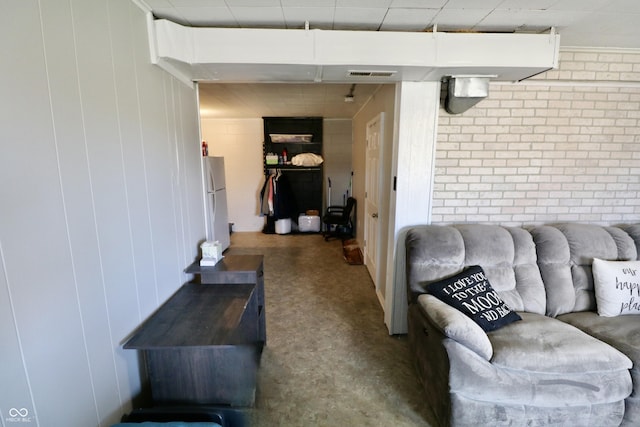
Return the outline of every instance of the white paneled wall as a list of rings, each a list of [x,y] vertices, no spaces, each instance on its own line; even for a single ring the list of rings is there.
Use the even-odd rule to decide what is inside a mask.
[[[265,221],[259,214],[258,201],[264,180],[262,151],[263,131],[263,118],[248,118],[244,119],[201,119],[202,137],[209,143],[209,156],[225,156],[225,172],[229,218],[229,222],[233,223],[233,230],[242,232],[261,231]]]
[[[353,140],[352,131],[352,121],[349,119],[325,119],[323,122],[323,147],[324,167],[323,165],[325,198],[323,200],[324,204],[336,205],[340,206],[345,204],[347,193],[352,196],[351,182]],[[327,195],[328,178],[331,178],[331,199],[329,202]]]
[[[140,392],[140,376],[136,352],[122,350],[121,343],[131,331],[189,278],[181,271],[197,256],[197,244],[204,235],[201,170],[196,92],[149,63],[145,14],[129,0],[83,0],[61,1],[11,0],[3,2],[0,13],[0,204],[0,366],[0,425],[11,425],[11,408],[29,412],[19,425],[50,426],[108,426],[131,408],[131,399]]]
[[[640,62],[640,52],[566,51],[561,54],[560,68],[519,84],[491,84],[489,97],[461,115],[448,115],[444,110],[440,112],[432,222],[496,222],[515,225],[561,221],[579,221],[605,223],[640,221]]]

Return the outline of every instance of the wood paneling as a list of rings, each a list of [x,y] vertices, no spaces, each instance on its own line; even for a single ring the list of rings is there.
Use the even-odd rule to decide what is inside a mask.
[[[0,217],[0,337],[4,346],[0,362],[0,413],[5,417],[11,408],[26,408],[34,423],[71,426],[110,425],[131,408],[131,398],[141,391],[137,356],[121,349],[121,341],[145,318],[187,280],[182,269],[196,258],[198,241],[204,237],[198,120],[195,89],[180,83],[149,62],[145,13],[129,0],[85,0],[59,1],[11,0],[3,3],[0,15],[0,51],[4,57],[0,72],[0,144]]]

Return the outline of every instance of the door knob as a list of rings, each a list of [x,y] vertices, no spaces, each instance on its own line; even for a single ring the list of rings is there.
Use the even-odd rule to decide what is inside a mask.
[[[378,214],[376,213],[374,213],[370,216],[372,216],[372,218],[378,218]]]

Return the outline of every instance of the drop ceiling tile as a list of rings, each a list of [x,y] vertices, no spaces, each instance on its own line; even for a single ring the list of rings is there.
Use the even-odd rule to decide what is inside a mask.
[[[553,10],[549,9],[539,14],[532,15],[525,25],[544,27],[544,26],[551,27],[565,27],[580,21],[589,15],[588,11],[572,10]]]
[[[492,30],[499,31],[509,31],[514,30],[524,25],[527,21],[532,12],[513,9],[514,10],[495,10],[488,14],[475,28],[490,32]]]
[[[149,7],[153,9],[158,8],[169,8],[173,7],[173,4],[168,0],[147,0],[146,3]]]
[[[231,12],[242,28],[243,27],[276,27],[285,28],[285,23],[282,11],[279,7],[232,7]]]
[[[611,1],[609,0],[559,0],[548,9],[552,9],[574,11],[592,11],[600,9],[604,7],[609,8],[608,5]]]
[[[581,22],[579,29],[571,27],[558,32],[560,33],[563,46],[571,47],[575,46],[582,47],[609,48],[628,48],[638,50],[638,45],[637,40],[640,40],[640,28],[637,23],[639,22],[640,16],[633,14],[628,15],[614,14],[602,15],[600,20],[594,19],[590,17]],[[582,31],[584,23],[590,31]]]
[[[409,8],[413,9],[417,8],[438,9],[442,7],[446,4],[448,0],[393,0],[390,6],[392,8]]]
[[[222,26],[226,27],[231,26],[238,26],[236,19],[225,5],[224,7],[180,7],[176,9],[184,18],[188,20],[191,25],[198,26]]]
[[[434,18],[433,23],[437,23],[438,27],[438,30],[448,31],[459,30],[472,29],[485,18],[487,12],[483,9],[467,9],[463,10],[453,9],[442,9]]]
[[[482,9],[493,9],[499,6],[503,0],[484,0],[480,1],[476,0],[449,0],[444,7],[446,9],[470,9],[479,8],[480,5]]]
[[[260,7],[280,7],[280,0],[224,0],[228,7],[255,7],[259,8]]]
[[[177,8],[184,7],[226,7],[225,0],[169,0],[172,5]]]
[[[341,29],[356,30],[377,30],[381,25],[387,10],[382,8],[339,8],[337,7],[335,11],[334,22],[334,28],[339,26]]]
[[[437,13],[439,9],[405,9],[407,8],[397,9],[389,9],[382,24],[381,30],[388,31],[398,31],[402,30],[417,31],[423,31],[431,26],[433,18]]]
[[[622,35],[629,35],[636,34],[640,36],[640,24],[638,26],[640,15],[628,13],[600,13],[596,16],[592,15],[587,15],[581,20],[580,24],[595,34],[603,33],[606,34],[620,33]]]
[[[358,8],[388,8],[392,1],[393,0],[336,0],[336,8],[347,8],[351,7]]]
[[[623,12],[640,13],[640,2],[636,0],[611,0],[608,4],[607,9],[610,11]]]
[[[548,10],[544,11],[532,10],[494,10],[478,24],[477,28],[485,30],[505,31],[516,30],[542,30],[551,27],[563,28],[586,17],[589,12],[567,11],[554,11]]]
[[[281,0],[281,4],[283,8],[292,7],[305,7],[328,8],[334,8],[335,6],[336,0]]]
[[[536,1],[528,0],[505,0],[499,4],[498,9],[513,9],[536,10],[545,10],[551,7],[553,4],[558,3],[559,0],[534,0]]]

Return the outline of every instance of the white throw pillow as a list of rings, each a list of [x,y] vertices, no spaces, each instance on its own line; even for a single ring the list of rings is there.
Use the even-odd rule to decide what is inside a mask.
[[[607,317],[614,317],[619,315],[636,314],[640,314],[640,261],[610,261],[594,258],[592,266],[594,281],[594,288],[598,314]]]

